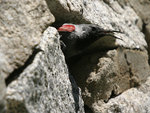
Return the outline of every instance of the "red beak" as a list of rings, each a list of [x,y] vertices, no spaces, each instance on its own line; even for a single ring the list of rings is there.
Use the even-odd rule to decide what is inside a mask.
[[[57,29],[59,30],[57,31],[66,32],[70,32],[75,31],[75,26],[73,25],[63,25]]]

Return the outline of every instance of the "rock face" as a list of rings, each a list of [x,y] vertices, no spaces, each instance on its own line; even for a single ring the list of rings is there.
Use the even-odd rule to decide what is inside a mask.
[[[50,12],[46,6],[46,2],[42,0],[37,0],[36,2],[28,0],[2,0],[4,1],[0,1],[0,50],[0,77],[1,75],[0,84],[1,82],[0,91],[0,96],[1,94],[0,100],[2,103],[4,97],[5,87],[4,80],[12,75],[11,73],[16,69],[24,65],[26,61],[32,53],[34,48],[39,42],[42,35],[42,32],[46,29],[47,25],[55,21],[54,20],[54,19]]]
[[[143,22],[143,29],[141,29],[144,33],[145,34],[145,38],[148,44],[148,52],[150,57],[150,38],[149,40],[150,34],[150,11],[149,13],[150,7],[150,1],[148,0],[131,0],[133,1],[129,1],[129,3],[128,3],[135,11],[142,20]],[[122,4],[123,7],[125,4]],[[150,61],[149,62],[150,64]]]
[[[134,0],[130,1],[122,0],[118,1],[114,0],[52,0],[12,0],[4,0],[0,2],[0,82],[0,113],[50,113],[70,113],[84,113],[84,106],[86,113],[126,113],[124,112],[141,113],[150,112],[149,93],[150,84],[148,59],[147,50],[147,44],[144,38],[144,32],[148,42],[149,32],[149,1],[143,0]],[[87,51],[93,51],[94,49],[107,48],[107,49],[83,56],[74,64],[71,67],[66,65],[63,54],[60,48],[59,35],[55,28],[49,27],[47,26],[55,22],[55,24],[70,23],[75,23],[79,24],[87,23],[96,24],[105,29],[112,30],[119,30],[124,33],[115,33],[115,36],[120,37],[122,40],[117,39],[112,41],[110,36],[100,40],[99,40],[87,48]],[[83,96],[84,103],[82,100]],[[76,83],[74,80],[75,77]]]
[[[146,113],[150,112],[150,105],[149,90],[150,86],[149,82],[150,78],[148,77],[147,81],[143,84],[142,83],[141,87],[137,89],[138,88],[131,88],[131,89],[126,91],[119,96],[115,98],[112,99],[105,104],[102,105],[102,107],[95,106],[95,109],[96,107],[98,111],[101,111],[105,113],[117,113],[115,112],[120,113],[120,112],[123,113],[128,113],[126,112],[133,113]]]
[[[17,0],[13,1],[9,0],[3,1],[1,1],[0,12],[1,16],[1,20],[0,25],[1,25],[0,30],[0,41],[1,45],[0,50],[1,51],[0,55],[2,59],[0,61],[3,66],[1,70],[4,77],[6,78],[8,77],[10,73],[12,73],[14,69],[16,69],[24,64],[30,55],[31,55],[34,48],[39,42],[42,35],[42,32],[46,29],[47,25],[55,21],[54,20],[54,19],[50,13],[50,12],[46,6],[46,5],[45,1],[41,0],[37,0],[36,2],[28,0],[24,1],[25,0]]]

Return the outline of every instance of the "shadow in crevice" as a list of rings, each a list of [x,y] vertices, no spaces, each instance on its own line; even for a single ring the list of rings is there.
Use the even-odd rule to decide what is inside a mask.
[[[84,107],[85,113],[93,113],[93,111],[86,105],[84,105]]]
[[[35,49],[32,54],[25,63],[24,65],[19,68],[14,70],[5,81],[6,82],[6,86],[8,86],[11,82],[19,77],[19,76],[27,67],[28,66],[32,63],[35,57],[38,52],[43,51],[39,49]]]
[[[149,36],[150,38],[150,33],[146,27],[147,25],[146,23],[145,25],[143,21],[143,25],[142,32],[144,33],[146,42],[147,42],[148,46],[147,48],[148,54],[149,59],[148,60],[149,66],[150,64],[150,40]]]
[[[108,100],[104,100],[105,103],[108,103],[109,100],[118,96],[121,94],[121,93],[117,95],[113,92],[115,91],[113,89],[112,92],[109,98],[108,99]]]
[[[99,90],[99,87],[98,89],[95,81],[94,81],[88,84],[87,85],[87,80],[91,72],[95,72],[93,71],[96,70],[96,73],[99,68],[97,64],[98,64],[100,58],[104,57],[108,57],[107,54],[108,51],[117,48],[117,46],[109,47],[97,49],[94,49],[98,46],[93,45],[93,47],[87,49],[81,52],[81,53],[74,56],[68,59],[66,59],[66,62],[69,68],[70,73],[74,76],[73,77],[71,76],[69,77],[74,78],[74,79],[79,87],[84,91],[84,90],[86,86],[89,91],[89,92],[93,92],[93,93]],[[75,93],[72,94],[75,94],[74,97],[74,98],[76,102],[76,108],[80,107],[79,106],[79,90],[78,88],[78,92],[76,88],[76,95]],[[91,105],[89,104],[94,102],[93,98],[87,99],[83,97],[83,99],[86,105]],[[70,79],[72,86],[75,84]],[[104,83],[100,83],[103,85],[105,84],[105,81],[102,82]],[[106,89],[102,89],[103,91],[108,90]],[[115,43],[115,39],[114,41],[111,43]],[[92,59],[91,61],[91,57],[93,57]],[[77,96],[78,94],[78,98]]]
[[[29,113],[29,112],[25,104],[25,102],[13,99],[7,99],[8,102],[9,100],[9,104],[7,105],[8,107],[7,113],[15,113],[13,112],[17,113],[21,113],[19,112],[24,113]],[[0,113],[1,113],[1,112],[0,111]]]
[[[66,5],[64,8],[64,3],[63,5],[60,1],[54,0],[46,0],[47,5],[51,12],[53,14],[55,18],[55,22],[58,23],[63,23],[61,22],[66,23],[75,23],[73,24],[82,23],[92,23],[84,18],[83,17],[83,12],[84,10],[82,6],[81,5],[80,11],[77,11],[70,9],[70,6],[67,1],[65,4]]]

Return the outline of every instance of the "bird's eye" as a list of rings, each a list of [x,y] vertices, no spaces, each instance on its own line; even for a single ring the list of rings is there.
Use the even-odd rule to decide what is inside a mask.
[[[82,27],[82,30],[85,31],[86,31],[86,27]]]
[[[92,31],[96,31],[96,28],[94,27],[92,27]]]

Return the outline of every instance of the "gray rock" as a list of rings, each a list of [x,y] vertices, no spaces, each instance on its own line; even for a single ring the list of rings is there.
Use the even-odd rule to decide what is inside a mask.
[[[145,35],[145,38],[148,44],[148,52],[150,57],[150,38],[149,40],[150,34],[150,11],[149,13],[150,7],[150,1],[148,0],[130,0],[132,1],[128,1],[128,5],[132,7],[136,12],[143,22],[143,26],[141,27],[144,28],[140,30],[144,30],[143,31]],[[121,5],[125,6],[125,4],[123,4]],[[141,28],[140,26],[139,28]],[[150,61],[149,62],[150,64]]]
[[[96,106],[94,107],[98,109],[95,110],[95,112],[100,113],[149,113],[150,111],[150,105],[149,90],[150,82],[150,78],[148,77],[147,81],[143,84],[138,89],[136,88],[132,88],[126,91],[120,95],[115,98],[114,98],[110,100],[106,103],[101,106],[100,108],[100,106]],[[102,112],[99,112],[100,111]]]
[[[20,0],[5,0],[1,2],[0,9],[1,20],[0,23],[0,44],[1,42],[0,51],[0,56],[2,57],[0,60],[1,64],[3,65],[1,71],[2,69],[2,75],[6,78],[8,77],[10,73],[12,73],[14,69],[16,69],[21,66],[23,66],[26,61],[32,53],[33,52],[33,48],[38,44],[42,35],[42,32],[46,29],[47,25],[53,22],[54,18],[50,13],[46,5],[45,1],[41,0],[34,1],[26,0],[28,1]]]
[[[5,113],[6,111],[6,107],[5,102],[6,104],[5,99],[5,92],[6,88],[5,84],[5,80],[3,76],[0,76],[0,109],[0,113]],[[0,75],[1,75],[2,70],[1,72],[0,70]]]
[[[46,29],[47,25],[53,22],[54,21],[54,17],[50,14],[49,10],[46,5],[46,2],[42,0],[38,0],[34,1],[29,0],[23,1],[25,0],[2,0],[0,3],[0,66],[0,80],[1,78],[0,85],[0,103],[4,103],[4,100],[1,100],[4,98],[5,94],[5,79],[9,77],[14,70],[24,65],[27,60],[32,53],[33,52],[33,48],[38,44],[42,35],[42,32]],[[0,111],[2,110],[0,106]]]
[[[36,48],[41,50],[35,56],[31,64],[27,66],[25,70],[21,73],[19,77],[8,85],[6,92],[7,108],[8,106],[8,113],[12,112],[15,113],[57,113],[84,113],[83,104],[84,106],[81,96],[81,91],[77,86],[73,78],[69,75],[68,71],[67,66],[65,63],[64,57],[62,52],[60,48],[59,37],[57,30],[51,27],[50,27],[45,30],[45,31],[38,47]]]

